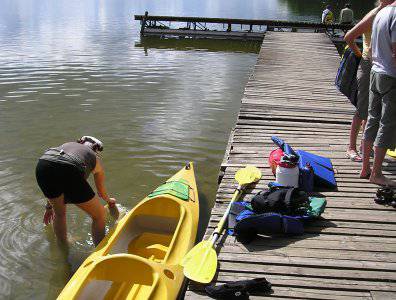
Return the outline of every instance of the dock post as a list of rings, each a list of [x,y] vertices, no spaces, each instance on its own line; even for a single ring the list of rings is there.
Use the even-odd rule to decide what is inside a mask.
[[[148,11],[146,11],[144,16],[141,22],[141,27],[140,34],[143,35],[144,35],[144,28],[145,30],[148,15]]]

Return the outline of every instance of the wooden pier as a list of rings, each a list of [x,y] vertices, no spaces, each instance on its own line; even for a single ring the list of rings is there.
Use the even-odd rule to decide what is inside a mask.
[[[326,35],[317,33],[285,33],[271,32],[266,35],[253,72],[245,90],[238,118],[230,136],[228,147],[221,168],[220,183],[206,235],[210,234],[224,211],[236,186],[234,176],[237,169],[251,163],[263,171],[263,179],[243,196],[246,201],[257,192],[265,188],[268,182],[275,180],[267,163],[269,152],[276,147],[269,137],[276,135],[284,139],[296,149],[301,149],[331,158],[336,171],[338,190],[321,192],[327,199],[327,207],[323,217],[305,228],[306,232],[303,236],[260,237],[246,246],[228,235],[218,246],[219,258],[219,271],[214,283],[219,284],[231,281],[252,278],[265,277],[273,284],[273,294],[266,295],[266,299],[396,299],[396,212],[395,208],[378,205],[373,200],[377,187],[358,177],[360,165],[345,158],[349,135],[349,128],[354,109],[347,99],[335,89],[334,80],[340,59],[335,47]],[[203,292],[203,286],[191,283],[185,295],[185,299],[210,299]],[[387,159],[385,173],[395,179],[396,169],[395,160]],[[254,295],[251,300],[265,295]]]
[[[326,31],[336,43],[342,41],[342,37],[335,34],[335,29],[344,33],[353,27],[353,25],[341,24],[326,24],[311,22],[299,22],[276,20],[246,19],[216,18],[197,17],[175,16],[159,16],[151,15],[146,11],[144,15],[135,15],[134,18],[141,22],[140,36],[149,36],[191,38],[228,39],[262,41],[267,31],[290,31],[294,32],[301,31]]]

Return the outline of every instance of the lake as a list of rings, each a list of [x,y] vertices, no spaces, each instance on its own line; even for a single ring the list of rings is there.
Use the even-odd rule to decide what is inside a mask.
[[[45,149],[76,139],[83,135],[94,135],[103,140],[105,147],[102,157],[106,173],[106,184],[110,194],[116,198],[124,210],[129,210],[141,199],[175,172],[188,161],[194,161],[200,194],[202,227],[206,225],[217,188],[217,177],[230,131],[235,121],[245,85],[256,61],[259,44],[225,41],[169,41],[151,40],[142,48],[139,33],[140,24],[132,19],[134,14],[166,15],[315,21],[319,21],[325,2],[312,0],[255,0],[147,1],[1,0],[0,26],[0,199],[2,206],[0,213],[0,299],[54,299],[82,261],[93,250],[89,218],[73,206],[68,206],[68,229],[70,240],[70,251],[64,254],[57,246],[51,228],[45,228],[42,223],[45,201],[35,181],[34,170],[37,160]],[[373,6],[373,1],[351,1],[358,19]],[[335,6],[336,17],[344,1],[327,1]]]

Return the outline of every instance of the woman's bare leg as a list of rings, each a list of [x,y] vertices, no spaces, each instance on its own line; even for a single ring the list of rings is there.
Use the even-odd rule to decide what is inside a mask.
[[[375,148],[375,154],[372,172],[370,178],[370,182],[376,184],[383,186],[387,186],[392,188],[396,188],[396,182],[384,176],[382,172],[382,167],[383,163],[387,150],[386,148],[376,147]]]
[[[359,162],[362,160],[357,150],[357,139],[362,122],[357,112],[356,112],[352,120],[350,130],[349,145],[347,151],[347,157],[351,158],[353,161],[357,161]]]
[[[92,220],[92,235],[95,245],[98,245],[103,238],[105,234],[105,210],[103,205],[101,205],[99,198],[96,196],[87,202],[75,204],[81,209],[84,210],[87,214],[91,216]]]
[[[362,120],[356,112],[352,120],[350,131],[350,138],[348,151],[357,151],[357,139],[358,135],[362,122]]]
[[[373,142],[367,140],[363,140],[362,142],[363,148],[362,146],[363,152],[363,161],[362,168],[360,172],[360,178],[364,178],[368,179],[368,178],[371,174],[370,158],[370,154],[372,150],[373,146]]]
[[[53,227],[56,236],[59,242],[64,243],[62,244],[67,244],[67,237],[66,216],[66,206],[64,200],[64,196],[62,193],[62,195],[56,198],[54,198],[48,199],[53,208],[55,216],[54,218]]]

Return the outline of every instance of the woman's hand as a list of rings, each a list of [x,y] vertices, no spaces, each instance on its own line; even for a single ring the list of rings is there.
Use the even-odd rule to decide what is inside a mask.
[[[52,208],[50,209],[45,209],[44,217],[43,218],[43,222],[46,226],[50,224],[54,219],[54,212]]]
[[[120,215],[118,208],[116,205],[116,199],[114,198],[108,198],[107,203],[108,209],[110,214],[113,218],[114,220],[118,220],[118,219]]]
[[[108,200],[106,201],[108,204],[109,208],[115,207],[116,205],[116,199],[114,198],[108,198]]]

